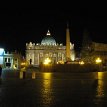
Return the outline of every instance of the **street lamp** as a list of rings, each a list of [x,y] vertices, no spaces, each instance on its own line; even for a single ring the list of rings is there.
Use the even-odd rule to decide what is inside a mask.
[[[101,58],[98,57],[96,60],[96,64],[101,64],[102,61]]]

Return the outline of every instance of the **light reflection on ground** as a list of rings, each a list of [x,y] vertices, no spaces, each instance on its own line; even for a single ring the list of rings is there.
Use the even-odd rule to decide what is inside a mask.
[[[98,72],[98,83],[96,93],[96,97],[100,97],[98,98],[104,97],[104,81],[102,80],[103,78],[103,72]]]
[[[15,75],[12,74],[12,72],[9,72],[5,75],[4,73],[3,78],[0,79],[0,107],[4,106],[5,107],[27,107],[25,106],[34,107],[75,107],[79,106],[86,107],[99,107],[99,106],[103,107],[107,106],[107,72],[98,72],[98,79],[94,79],[91,73],[90,74],[68,73],[51,73],[47,72],[42,73],[38,72],[36,74],[36,78],[34,79],[32,79],[32,75],[30,73],[26,78],[22,79],[19,78],[19,74],[15,73]]]
[[[43,75],[43,86],[41,94],[42,98],[43,101],[42,101],[44,105],[46,105],[50,106],[52,104],[53,100],[53,96],[51,95],[52,89],[51,84],[52,86],[52,73],[45,73],[41,74]]]

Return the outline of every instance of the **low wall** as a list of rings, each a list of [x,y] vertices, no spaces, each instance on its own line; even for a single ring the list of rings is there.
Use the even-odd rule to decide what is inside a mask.
[[[88,72],[99,71],[99,69],[100,69],[98,65],[94,64],[96,65],[92,64],[86,64],[82,65],[78,64],[65,64],[63,65],[55,65],[53,68],[54,71],[58,71],[61,72],[61,71],[68,72]]]
[[[73,73],[80,72],[95,72],[100,70],[100,66],[95,64],[96,65],[92,64],[87,64],[83,65],[77,64],[55,64],[57,65],[46,66],[42,66],[40,70],[40,71],[44,71],[49,72],[47,71],[56,72],[75,72]]]

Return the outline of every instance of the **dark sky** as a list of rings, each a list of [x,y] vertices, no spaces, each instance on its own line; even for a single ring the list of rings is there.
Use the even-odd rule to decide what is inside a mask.
[[[14,9],[6,8],[0,8],[0,47],[4,47],[6,49],[4,50],[12,51],[17,50],[23,54],[24,54],[25,50],[26,42],[29,43],[30,41],[36,43],[40,43],[43,37],[45,37],[46,34],[48,29],[49,29],[53,37],[55,38],[56,42],[65,44],[65,38],[66,26],[66,22],[69,22],[69,25],[71,37],[71,42],[75,44],[75,48],[77,51],[81,47],[81,43],[84,29],[87,29],[93,41],[107,43],[107,21],[106,10],[100,9],[80,8],[75,8],[69,9],[71,8],[65,9],[47,9],[27,8],[12,8]]]

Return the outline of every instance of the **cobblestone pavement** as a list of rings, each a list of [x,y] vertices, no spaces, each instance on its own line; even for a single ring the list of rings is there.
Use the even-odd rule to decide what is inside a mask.
[[[32,80],[32,74],[30,73],[26,74],[25,78],[24,79],[20,79],[20,74],[19,72],[9,71],[4,71],[0,80],[0,107],[103,107],[107,106],[107,86],[106,79],[91,79],[87,76],[82,76],[85,74],[74,74],[66,73],[68,74],[62,73],[39,73],[38,71]],[[107,76],[107,72],[106,74],[102,74]]]

